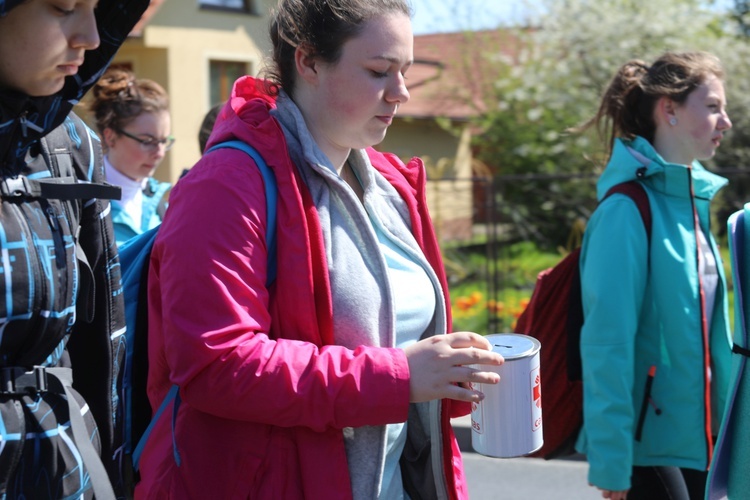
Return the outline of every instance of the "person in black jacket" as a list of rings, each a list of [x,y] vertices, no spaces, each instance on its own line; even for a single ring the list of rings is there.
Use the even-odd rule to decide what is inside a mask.
[[[98,139],[71,110],[104,70],[150,2],[141,0],[0,0],[0,498],[114,498],[114,491],[108,472],[113,473],[119,433],[117,426],[117,381],[124,350],[124,316],[117,254],[109,211],[109,199],[118,198],[119,189],[105,184]]]

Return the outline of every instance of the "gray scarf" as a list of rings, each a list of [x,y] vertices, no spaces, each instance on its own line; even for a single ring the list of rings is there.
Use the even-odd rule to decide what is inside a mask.
[[[327,157],[318,147],[307,128],[302,113],[282,90],[272,114],[281,124],[292,160],[308,188],[318,212],[324,240],[332,293],[334,337],[336,344],[353,349],[362,345],[392,348],[395,344],[395,309],[385,261],[365,206],[381,221],[389,236],[417,256],[435,285],[438,311],[425,337],[446,331],[445,305],[437,277],[427,262],[411,234],[409,214],[404,202],[395,190],[372,166],[365,150],[352,150],[349,161],[364,190],[364,206],[346,183],[337,173]],[[385,425],[343,429],[354,498],[377,498],[382,478],[386,444]]]

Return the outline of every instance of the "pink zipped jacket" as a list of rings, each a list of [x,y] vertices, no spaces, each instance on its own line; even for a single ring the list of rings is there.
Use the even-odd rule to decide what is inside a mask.
[[[141,481],[136,490],[136,498],[311,498],[352,499],[342,428],[405,422],[409,407],[409,368],[402,349],[363,346],[353,350],[333,345],[331,294],[324,246],[316,209],[305,184],[288,155],[284,136],[277,121],[269,114],[275,99],[265,94],[258,81],[248,76],[237,81],[232,97],[221,112],[208,146],[236,138],[254,145],[274,173],[277,181],[277,276],[267,289],[266,210],[262,175],[245,153],[225,148],[205,156],[172,190],[169,209],[152,252],[149,280],[149,398],[155,411],[172,385],[179,385],[181,401],[173,430],[171,409],[160,417],[141,458]],[[439,277],[449,305],[441,255],[426,206],[426,176],[422,161],[415,159],[405,165],[393,155],[369,151],[371,162],[392,184],[408,204],[414,236]],[[445,400],[441,404],[441,436],[433,436],[433,449],[441,453],[448,498],[465,498],[467,494],[459,449],[450,425],[450,417],[468,413],[468,404]]]

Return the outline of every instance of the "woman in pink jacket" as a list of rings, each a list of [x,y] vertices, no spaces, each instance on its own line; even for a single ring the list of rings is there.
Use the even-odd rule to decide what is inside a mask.
[[[417,158],[407,164],[370,148],[382,140],[400,105],[409,99],[404,76],[413,60],[410,9],[405,0],[280,0],[271,27],[275,68],[269,72],[272,83],[243,76],[217,119],[208,147],[234,138],[256,147],[277,181],[276,278],[267,286],[266,204],[262,176],[251,158],[239,150],[221,149],[208,153],[172,191],[169,209],[153,250],[149,280],[149,398],[155,410],[173,385],[179,386],[180,404],[173,423],[170,410],[158,421],[141,459],[141,481],[135,494],[142,498],[466,498],[461,457],[448,419],[469,412],[468,402],[480,401],[484,395],[468,388],[468,383],[497,383],[497,374],[476,370],[466,365],[503,363],[482,336],[468,332],[451,333],[448,291],[439,249],[426,207],[424,166]]]

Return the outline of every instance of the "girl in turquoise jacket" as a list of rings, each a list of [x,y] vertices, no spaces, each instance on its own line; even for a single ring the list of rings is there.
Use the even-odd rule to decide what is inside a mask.
[[[718,249],[711,233],[709,207],[712,197],[728,181],[705,170],[697,160],[711,158],[731,123],[726,113],[721,64],[715,57],[704,53],[666,53],[650,66],[639,61],[627,62],[616,74],[604,96],[599,111],[589,123],[609,132],[610,159],[597,185],[599,200],[616,184],[637,180],[646,188],[652,215],[651,235],[647,234],[636,204],[627,195],[615,194],[602,201],[587,226],[581,254],[581,275],[584,322],[581,337],[584,397],[584,424],[576,446],[590,461],[589,482],[602,490],[603,498],[702,498],[706,474],[725,397],[729,368],[730,343],[725,278]]]
[[[170,183],[158,181],[152,177],[174,142],[174,138],[170,135],[171,125],[168,94],[160,85],[152,80],[136,78],[132,72],[111,67],[93,87],[92,112],[105,149],[104,165],[107,182],[122,187],[122,198],[111,203],[111,211],[117,245],[121,246],[124,242],[159,225],[166,210],[168,193],[171,187]]]

